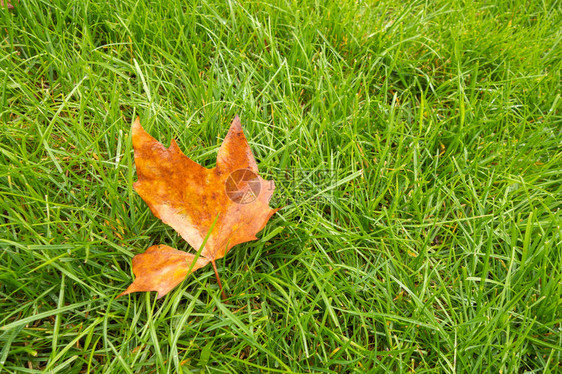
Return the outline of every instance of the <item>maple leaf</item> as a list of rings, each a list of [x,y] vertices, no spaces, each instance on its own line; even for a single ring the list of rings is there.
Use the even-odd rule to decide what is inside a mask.
[[[176,286],[190,273],[208,264],[212,264],[222,293],[224,297],[215,261],[224,257],[234,245],[257,239],[256,235],[277,210],[268,206],[275,187],[273,181],[266,181],[259,176],[256,162],[241,127],[240,119],[236,116],[218,152],[216,167],[208,169],[196,163],[183,154],[175,141],[167,148],[148,134],[142,127],[138,116],[132,127],[132,137],[138,181],[133,184],[134,188],[148,205],[154,215],[173,228],[196,250],[200,250],[200,257],[163,245],[150,246],[146,252],[135,256],[132,261],[135,280],[120,296],[139,291],[157,291],[160,299]]]

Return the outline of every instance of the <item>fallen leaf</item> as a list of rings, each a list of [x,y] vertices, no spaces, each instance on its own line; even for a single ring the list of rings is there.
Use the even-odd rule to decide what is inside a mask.
[[[273,181],[266,181],[259,176],[256,162],[241,127],[240,119],[236,116],[218,152],[216,167],[208,169],[196,163],[183,154],[175,141],[167,149],[142,128],[138,116],[132,127],[132,136],[138,180],[133,187],[148,205],[154,215],[173,228],[197,251],[207,239],[198,259],[193,254],[189,254],[164,245],[150,247],[144,254],[136,255],[133,259],[134,282],[120,296],[139,291],[158,291],[158,298],[162,297],[182,281],[189,273],[211,262],[222,292],[222,288],[215,261],[224,257],[234,245],[257,239],[256,235],[277,210],[268,206],[275,187]]]
[[[133,259],[133,271],[136,277],[135,281],[130,286],[123,294],[140,291],[158,291],[158,299],[166,294],[181,282],[192,271],[194,271],[208,264],[209,260],[202,258],[198,258],[191,270],[195,255],[180,251],[165,245],[157,245],[149,247],[143,254],[136,255]]]

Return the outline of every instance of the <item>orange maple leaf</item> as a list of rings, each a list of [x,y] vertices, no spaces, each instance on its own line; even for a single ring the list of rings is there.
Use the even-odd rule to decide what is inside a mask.
[[[230,248],[241,243],[257,239],[256,235],[277,210],[268,206],[275,187],[273,181],[266,181],[259,176],[256,162],[241,127],[240,119],[236,116],[218,152],[216,167],[208,169],[196,163],[183,154],[175,141],[167,148],[148,134],[142,127],[138,116],[132,127],[132,136],[138,180],[133,187],[148,205],[154,215],[173,228],[196,250],[201,249],[199,257],[164,245],[151,246],[146,252],[135,256],[132,261],[135,280],[120,296],[139,291],[157,291],[160,299],[182,281],[187,275],[211,262],[215,271],[219,285],[222,289],[215,262],[226,255]]]

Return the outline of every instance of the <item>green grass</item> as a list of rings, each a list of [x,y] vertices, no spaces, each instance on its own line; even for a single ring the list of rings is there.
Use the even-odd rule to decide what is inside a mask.
[[[11,10],[0,11],[0,373],[143,373],[352,372],[562,373],[562,241],[560,236],[562,191],[561,6],[559,1],[466,2],[318,1],[187,2],[22,0]],[[236,246],[218,265],[229,300],[223,302],[211,267],[202,268],[160,301],[153,292],[114,298],[132,282],[131,258],[155,243],[193,251],[172,229],[155,218],[131,186],[136,179],[130,136],[131,121],[139,114],[146,130],[167,146],[173,137],[191,159],[211,167],[234,114],[239,114],[262,173],[275,179],[278,187],[272,205],[281,208],[255,241]],[[287,170],[304,173],[294,180],[287,178]]]

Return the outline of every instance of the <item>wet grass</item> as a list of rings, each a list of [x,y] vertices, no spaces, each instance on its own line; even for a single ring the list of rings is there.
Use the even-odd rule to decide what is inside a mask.
[[[352,1],[324,5],[317,2],[148,2],[28,1],[17,2],[14,10],[0,10],[0,362],[2,373],[303,372],[561,372],[562,260],[561,246],[562,156],[560,5],[557,1],[496,3]],[[172,229],[155,218],[131,186],[136,179],[129,132],[133,118],[139,114],[147,131],[167,145],[174,137],[188,156],[209,167],[234,115],[239,114],[262,173],[275,180],[278,187],[271,205],[282,207],[255,241],[239,245],[218,264],[229,302],[223,302],[211,267],[199,270],[163,299],[150,292],[115,299],[132,281],[131,258],[155,243],[193,251]]]

